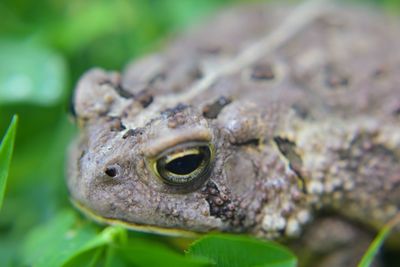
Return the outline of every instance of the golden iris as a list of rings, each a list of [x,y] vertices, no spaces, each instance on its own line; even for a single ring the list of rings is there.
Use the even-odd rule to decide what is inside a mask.
[[[188,143],[190,144],[185,144],[169,149],[160,155],[155,161],[153,166],[153,170],[156,174],[159,177],[166,183],[172,185],[184,185],[207,177],[210,172],[210,167],[213,155],[213,153],[211,145],[202,143]]]

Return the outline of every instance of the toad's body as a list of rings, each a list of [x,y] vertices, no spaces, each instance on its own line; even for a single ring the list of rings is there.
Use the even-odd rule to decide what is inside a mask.
[[[325,211],[378,228],[398,212],[400,204],[400,71],[400,23],[365,10],[338,8],[319,9],[316,13],[301,10],[294,13],[288,8],[256,5],[230,10],[183,36],[161,53],[148,56],[131,64],[121,75],[96,69],[85,74],[77,87],[74,103],[82,133],[71,152],[68,183],[74,203],[100,220],[108,222],[122,222],[132,227],[146,230],[177,229],[199,232],[215,230],[245,232],[267,237],[299,235],[302,225],[312,221],[318,211]],[[199,172],[185,176],[190,170],[174,170],[167,162],[186,165],[191,158],[199,161],[190,166]]]

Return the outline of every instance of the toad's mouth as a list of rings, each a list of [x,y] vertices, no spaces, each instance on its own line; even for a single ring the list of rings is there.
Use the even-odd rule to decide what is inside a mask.
[[[194,238],[198,236],[199,234],[195,232],[176,228],[166,228],[150,225],[138,224],[121,220],[115,218],[111,218],[103,217],[95,213],[74,199],[70,199],[74,207],[76,207],[80,211],[86,216],[96,222],[102,224],[107,224],[115,226],[120,226],[127,229],[136,231],[140,232],[151,233],[169,236]]]

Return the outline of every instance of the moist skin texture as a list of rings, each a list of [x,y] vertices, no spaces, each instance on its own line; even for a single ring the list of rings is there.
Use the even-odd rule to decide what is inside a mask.
[[[323,266],[345,266],[358,259],[352,254],[339,252],[349,246],[356,252],[356,244],[364,250],[371,237],[371,229],[378,229],[399,212],[400,200],[400,32],[399,22],[367,9],[352,7],[323,6],[310,13],[288,7],[265,5],[248,5],[227,10],[203,24],[184,33],[162,51],[134,61],[120,73],[93,68],[83,75],[76,88],[73,101],[80,134],[70,151],[67,183],[74,203],[97,220],[110,223],[120,223],[135,229],[173,234],[214,231],[243,232],[266,238],[288,237],[319,255],[329,254]],[[155,159],[166,150],[192,143],[208,144],[213,150],[209,173],[188,185],[169,185],[155,174],[151,167]],[[236,59],[250,50],[257,54],[244,63]],[[267,45],[257,50],[251,48],[266,37]],[[298,16],[302,25],[288,22],[292,16]],[[283,27],[284,39],[275,32]],[[312,236],[313,242],[303,236]]]

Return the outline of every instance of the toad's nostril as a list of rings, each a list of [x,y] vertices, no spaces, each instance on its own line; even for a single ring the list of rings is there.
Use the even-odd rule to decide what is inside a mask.
[[[118,173],[117,169],[113,166],[109,166],[111,167],[107,167],[104,172],[106,172],[104,173],[110,177],[115,177]]]

